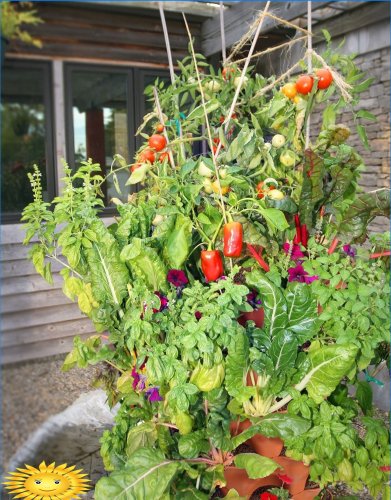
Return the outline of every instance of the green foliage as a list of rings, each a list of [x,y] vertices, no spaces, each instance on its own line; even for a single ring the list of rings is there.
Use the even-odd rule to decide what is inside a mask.
[[[261,90],[273,80],[250,74],[227,130],[221,124],[226,118],[236,89],[234,80],[211,68],[201,54],[180,61],[174,86],[157,81],[145,91],[152,102],[156,91],[162,113],[155,106],[145,117],[137,133],[145,139],[163,119],[171,160],[144,164],[131,174],[127,183],[141,187],[124,205],[118,200],[115,223],[107,227],[99,216],[103,205],[101,168],[90,160],[74,171],[65,166],[64,192],[50,204],[43,201],[38,168],[29,176],[35,200],[25,208],[26,244],[33,241],[29,255],[38,272],[50,282],[52,262],[62,266],[63,291],[93,322],[98,332],[106,332],[83,341],[77,337],[63,369],[105,362],[105,371],[97,383],[106,388],[110,405],[121,403],[113,428],[103,434],[101,452],[106,469],[113,473],[97,482],[96,499],[204,499],[212,497],[217,486],[225,484],[224,467],[233,463],[253,478],[266,477],[279,467],[274,461],[253,453],[237,454],[237,448],[256,434],[282,438],[288,455],[311,466],[311,479],[323,486],[343,480],[357,491],[366,484],[375,498],[382,490],[386,474],[378,468],[388,464],[388,433],[372,416],[372,397],[369,381],[362,382],[361,370],[387,361],[389,276],[386,258],[370,259],[370,250],[337,247],[333,253],[327,249],[335,236],[344,243],[365,240],[367,223],[376,215],[387,213],[388,195],[384,190],[356,195],[358,178],[364,162],[347,142],[351,131],[336,121],[346,104],[343,98],[329,100],[336,91],[334,84],[324,91],[315,90],[295,103],[274,87],[267,96]],[[240,258],[224,259],[224,276],[213,282],[206,282],[200,262],[200,249],[223,250],[223,225],[231,219],[242,224],[244,244]],[[351,105],[356,106],[361,91],[370,85],[348,57],[335,55],[328,46],[324,59],[353,85]],[[303,132],[309,114],[326,101],[321,132],[305,152]],[[216,159],[209,152],[194,156],[193,147],[196,141],[206,140],[206,115],[215,144],[223,144]],[[371,252],[381,252],[389,246],[389,234],[370,238]],[[115,182],[117,171],[128,169],[127,161],[117,154],[108,175]],[[231,435],[230,424],[247,418],[252,425],[236,436]],[[204,69],[201,84],[207,100],[206,110],[202,105],[199,83],[194,77],[196,65]],[[361,138],[365,142],[361,120],[372,120],[372,116],[362,109],[355,114]],[[353,425],[357,418],[366,429],[364,436],[358,434]],[[356,386],[355,396],[349,396],[347,384]],[[258,320],[246,320],[255,307]],[[280,498],[287,498],[287,490],[280,490]],[[227,498],[239,498],[232,489]],[[298,237],[300,221],[300,244],[292,244]]]

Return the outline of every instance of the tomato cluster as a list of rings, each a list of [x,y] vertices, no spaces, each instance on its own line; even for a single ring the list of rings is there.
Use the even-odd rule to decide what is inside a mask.
[[[281,90],[284,95],[288,98],[294,100],[298,98],[297,94],[308,95],[312,90],[314,82],[314,77],[310,75],[301,75],[294,84],[292,81],[284,85]],[[315,75],[317,79],[317,88],[321,90],[327,89],[331,85],[333,78],[331,71],[325,68],[323,68],[316,71]]]
[[[154,133],[156,134],[151,135],[148,141],[148,147],[147,147],[141,151],[137,158],[137,162],[130,167],[130,171],[133,172],[144,164],[148,163],[152,164],[157,160],[162,163],[169,160],[169,152],[163,151],[167,144],[165,137],[159,133]],[[163,132],[165,127],[162,123],[158,123],[154,129],[158,132]],[[157,159],[156,153],[160,153]]]

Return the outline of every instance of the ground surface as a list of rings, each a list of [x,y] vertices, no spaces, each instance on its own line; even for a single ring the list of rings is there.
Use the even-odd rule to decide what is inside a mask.
[[[6,470],[10,458],[26,440],[30,434],[36,430],[47,418],[62,411],[77,399],[79,395],[90,390],[92,382],[99,372],[99,367],[90,367],[86,369],[74,369],[65,373],[61,371],[64,354],[55,357],[47,358],[31,362],[6,366],[2,368],[2,416],[3,466]]]

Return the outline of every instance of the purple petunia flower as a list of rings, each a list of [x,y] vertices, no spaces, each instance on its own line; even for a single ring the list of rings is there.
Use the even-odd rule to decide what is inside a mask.
[[[188,282],[188,280],[185,274],[182,270],[170,269],[167,275],[167,281],[173,285],[177,288],[183,288]]]
[[[160,304],[161,304],[159,309],[155,308],[153,308],[153,311],[154,313],[161,312],[166,309],[168,308],[168,304],[169,304],[168,300],[166,296],[157,291],[154,292],[154,293],[160,300]]]
[[[133,367],[131,374],[131,375],[134,379],[132,385],[133,389],[136,390],[142,391],[145,389],[146,381],[146,376],[138,373],[135,367]]]
[[[299,245],[297,244],[291,244],[287,242],[283,244],[283,251],[287,254],[289,253],[290,249],[291,245],[292,246],[291,258],[291,260],[295,261],[305,257],[301,250]]]
[[[163,399],[160,394],[159,392],[159,388],[157,387],[150,387],[145,393],[147,398],[150,403],[155,402],[162,401]]]
[[[199,321],[202,317],[202,313],[199,311],[195,311],[194,315],[197,321]]]
[[[301,264],[297,264],[294,268],[289,268],[288,271],[289,276],[288,278],[288,282],[291,282],[296,281],[302,283],[310,284],[314,281],[319,279],[319,276],[315,275],[316,276],[309,276],[307,272],[306,272]]]
[[[262,304],[262,302],[261,300],[257,298],[257,294],[255,291],[251,291],[246,297],[247,297],[247,301],[254,309],[258,308],[258,306]]]
[[[343,250],[349,257],[354,258],[356,255],[356,249],[350,245],[344,245],[342,248]]]

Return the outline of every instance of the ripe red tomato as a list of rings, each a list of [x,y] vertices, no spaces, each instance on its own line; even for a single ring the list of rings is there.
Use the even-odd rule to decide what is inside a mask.
[[[333,77],[331,73],[328,69],[322,68],[323,69],[319,69],[316,73],[316,75],[318,79],[318,89],[325,89],[329,87],[333,80]]]
[[[155,159],[155,153],[150,149],[144,149],[140,154],[138,158],[138,161],[142,163],[145,162],[147,162],[154,163]]]
[[[158,123],[156,126],[156,132],[158,133],[162,133],[164,130],[164,125],[162,123]]]
[[[148,143],[150,147],[151,148],[157,151],[161,151],[165,148],[167,143],[165,138],[161,135],[157,134],[154,134],[149,138]]]
[[[159,158],[159,162],[163,163],[165,161],[169,161],[169,154],[168,152],[164,152],[160,154]]]
[[[264,184],[264,182],[262,181],[258,183],[256,187],[257,195],[258,198],[260,199],[264,198],[265,195],[263,190]]]
[[[296,88],[298,92],[304,95],[308,94],[311,92],[313,85],[313,79],[311,76],[307,75],[301,75],[296,82]]]
[[[141,163],[136,163],[132,165],[131,164],[130,170],[132,173],[136,170],[142,166]]]

